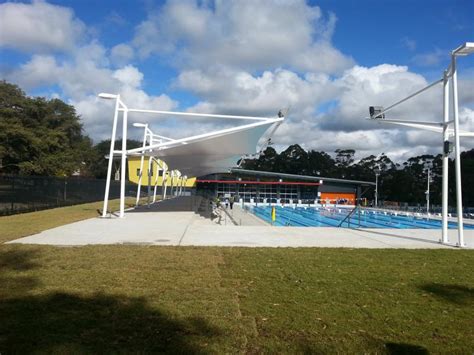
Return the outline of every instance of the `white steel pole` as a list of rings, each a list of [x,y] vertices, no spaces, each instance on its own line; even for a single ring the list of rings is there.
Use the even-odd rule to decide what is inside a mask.
[[[120,210],[119,217],[122,218],[124,217],[125,207],[125,194],[126,174],[127,152],[127,123],[128,109],[123,109],[123,127],[122,136],[121,169],[121,175],[120,198]]]
[[[142,181],[143,174],[144,158],[144,150],[141,157],[140,166],[140,173],[138,185],[137,189],[136,204],[138,206],[140,196]],[[145,125],[143,140],[142,148],[145,148],[146,144],[147,134],[147,125]]]
[[[458,98],[456,58],[456,57],[453,53],[452,58],[452,75],[453,97],[454,123],[455,152],[455,164],[456,186],[457,207],[458,221],[458,247],[464,247],[463,224],[463,217],[461,173],[460,148],[459,125]]]
[[[443,151],[443,156],[442,191],[442,238],[441,242],[445,244],[449,242],[448,237],[448,182],[449,160],[449,153]],[[443,106],[443,147],[445,142],[449,141],[448,120],[449,122],[449,83],[448,72],[446,71],[444,72],[443,91],[443,97],[444,101]]]
[[[107,174],[105,193],[103,206],[102,217],[106,217],[107,213],[109,195],[110,187],[110,183],[113,164],[114,152],[115,144],[116,132],[118,117],[119,102],[120,98],[119,95],[117,95],[115,108],[113,125],[112,129],[111,142],[109,154],[109,158]]]
[[[166,165],[163,170],[162,188],[162,200],[164,200],[166,199],[167,185],[167,175],[168,173]]]
[[[182,194],[183,185],[184,181],[184,177],[182,176],[180,177],[180,181],[179,196],[183,195]]]
[[[175,173],[174,175],[174,170],[172,170],[170,174],[171,179],[170,194],[172,196],[174,196],[174,179]]]
[[[158,180],[160,169],[160,167],[157,161],[156,162],[156,174],[154,184],[154,190],[152,203],[155,203],[156,201],[156,196]]]
[[[430,201],[430,168],[428,168],[427,175],[427,190],[426,194],[427,206],[427,215],[429,215]]]
[[[152,168],[152,156],[150,156],[148,162],[148,177],[147,196],[147,208],[150,208],[151,192],[151,186]]]
[[[374,174],[376,175],[376,179],[375,196],[375,206],[377,209],[378,205],[378,178],[379,174],[378,173]]]

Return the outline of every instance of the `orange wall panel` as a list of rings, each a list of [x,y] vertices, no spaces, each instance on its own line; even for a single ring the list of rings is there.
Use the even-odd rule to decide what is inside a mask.
[[[348,201],[348,204],[354,204],[355,202],[355,197],[356,199],[355,193],[351,193],[333,192],[321,192],[321,194],[320,198],[322,203],[325,203],[327,199],[328,201],[329,199],[329,203],[333,203],[338,200],[344,199]]]

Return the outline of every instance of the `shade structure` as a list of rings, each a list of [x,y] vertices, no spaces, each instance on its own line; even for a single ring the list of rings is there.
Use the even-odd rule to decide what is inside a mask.
[[[271,126],[277,124],[272,122],[268,123],[262,123],[258,125],[248,125],[241,129],[225,133],[209,136],[204,138],[190,139],[185,142],[170,145],[147,150],[145,154],[148,156],[153,156],[165,161],[169,168],[178,170],[183,174],[190,176],[198,176],[227,171],[236,165],[239,159],[244,155],[255,154],[257,150],[257,144],[260,139]]]
[[[102,217],[107,217],[107,211],[112,167],[112,157],[117,155],[121,156],[121,163],[120,208],[119,217],[124,217],[125,209],[125,199],[126,161],[129,156],[141,156],[137,197],[137,205],[139,200],[142,177],[145,166],[145,157],[147,157],[149,177],[151,173],[151,162],[155,159],[161,167],[163,177],[168,175],[173,182],[175,177],[179,177],[179,186],[171,186],[171,193],[182,193],[183,181],[187,180],[188,176],[198,176],[216,172],[229,171],[243,156],[256,153],[258,142],[267,131],[269,131],[266,142],[261,148],[262,151],[269,142],[270,138],[284,119],[285,114],[281,109],[276,117],[263,117],[209,114],[186,112],[176,112],[155,110],[128,108],[118,94],[101,93],[99,97],[106,99],[115,99],[115,109],[112,130],[109,159]],[[166,137],[153,133],[147,124],[135,122],[132,126],[144,129],[143,143],[142,147],[134,149],[127,149],[128,112],[164,115],[173,115],[181,117],[204,117],[253,121],[252,123],[193,136],[177,139]],[[114,149],[120,112],[122,115],[122,150]],[[155,201],[157,179],[155,179],[154,194],[153,201]],[[148,184],[148,205],[150,200],[150,184]],[[163,198],[166,198],[166,184],[164,184]]]
[[[260,122],[257,124],[246,125],[241,128],[237,127],[228,132],[220,133],[204,137],[199,137],[195,138],[191,137],[186,140],[164,146],[160,145],[154,148],[146,147],[142,150],[146,156],[153,156],[165,161],[170,169],[175,169],[188,176],[200,176],[208,174],[228,171],[237,164],[238,160],[244,155],[255,154],[257,150],[257,144],[260,139],[271,126],[279,124],[274,122]],[[129,153],[142,155],[138,148]]]

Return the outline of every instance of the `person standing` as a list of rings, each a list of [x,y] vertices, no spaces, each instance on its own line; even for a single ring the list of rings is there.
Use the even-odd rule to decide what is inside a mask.
[[[233,208],[234,200],[234,196],[231,196],[229,200],[230,206],[231,211]]]

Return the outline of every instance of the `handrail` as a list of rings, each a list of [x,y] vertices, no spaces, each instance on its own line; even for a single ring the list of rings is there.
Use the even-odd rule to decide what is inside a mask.
[[[339,227],[341,227],[344,222],[349,218],[348,225],[349,228],[350,226],[350,218],[354,213],[356,210],[360,210],[360,206],[355,206],[349,213],[340,223],[338,226]],[[360,225],[360,217],[359,219],[359,227]]]

